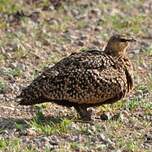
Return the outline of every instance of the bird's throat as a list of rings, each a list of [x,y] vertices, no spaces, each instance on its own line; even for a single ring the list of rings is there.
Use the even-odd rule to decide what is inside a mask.
[[[123,56],[122,57],[126,55],[126,49],[122,48],[115,48],[107,46],[104,51],[105,51],[106,54],[117,57]]]

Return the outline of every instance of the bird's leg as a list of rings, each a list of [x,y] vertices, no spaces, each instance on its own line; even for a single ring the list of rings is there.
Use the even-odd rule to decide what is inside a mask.
[[[91,120],[91,116],[92,112],[91,111],[87,111],[87,107],[80,105],[76,105],[78,106],[75,106],[76,111],[78,112],[82,120],[86,121],[90,121]]]

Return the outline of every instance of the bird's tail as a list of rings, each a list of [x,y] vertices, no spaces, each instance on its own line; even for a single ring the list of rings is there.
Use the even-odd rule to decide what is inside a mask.
[[[21,94],[16,97],[16,102],[20,105],[32,105],[40,103],[46,102],[44,98],[43,99],[41,95],[39,91],[38,93],[38,90],[34,88],[31,88],[31,86],[28,86],[28,87],[22,90]]]

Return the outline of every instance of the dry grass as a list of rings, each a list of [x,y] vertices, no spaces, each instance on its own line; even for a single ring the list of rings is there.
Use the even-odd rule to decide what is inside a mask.
[[[152,123],[152,93],[152,34],[152,17],[150,5],[152,5],[150,0],[145,1],[141,0],[117,1],[110,2],[105,0],[101,1],[93,1],[89,0],[81,1],[71,1],[67,0],[63,1],[59,7],[54,8],[50,0],[33,0],[29,1],[17,0],[1,0],[0,3],[0,91],[0,100],[1,104],[0,109],[0,151],[22,151],[23,146],[25,152],[31,152],[38,151],[37,138],[42,145],[41,136],[48,138],[52,138],[56,137],[58,141],[54,145],[46,142],[43,142],[51,147],[41,146],[39,150],[44,151],[115,151],[119,150],[123,152],[150,152],[152,147]],[[26,86],[44,67],[57,62],[62,58],[68,55],[72,52],[85,50],[91,47],[103,48],[108,38],[115,32],[124,33],[128,33],[134,36],[138,39],[138,43],[131,47],[129,55],[134,64],[135,74],[135,87],[131,95],[122,101],[111,105],[96,108],[96,115],[100,115],[106,111],[110,116],[109,120],[105,121],[96,119],[90,124],[75,122],[75,112],[62,107],[57,106],[53,104],[49,104],[39,105],[41,112],[31,112],[28,106],[24,109],[20,107],[15,107],[14,102],[14,98],[19,92],[22,86]],[[34,143],[31,143],[24,139],[25,137]],[[52,115],[50,119],[47,118],[48,115]],[[11,130],[15,131],[11,134]]]

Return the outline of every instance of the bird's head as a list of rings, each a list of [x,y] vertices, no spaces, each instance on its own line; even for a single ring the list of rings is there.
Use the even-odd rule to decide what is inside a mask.
[[[105,49],[105,52],[110,55],[115,56],[123,56],[126,52],[127,48],[129,47],[129,43],[131,42],[135,42],[136,41],[135,39],[131,37],[127,37],[126,35],[113,35],[109,40],[107,45]]]

